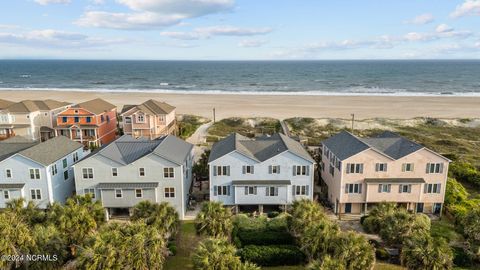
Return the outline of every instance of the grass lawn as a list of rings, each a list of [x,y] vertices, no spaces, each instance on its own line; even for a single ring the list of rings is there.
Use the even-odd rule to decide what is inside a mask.
[[[262,269],[271,270],[300,270],[305,269],[305,266],[276,266],[274,267],[262,267]]]
[[[377,262],[374,267],[374,270],[404,270],[407,269],[399,265],[397,265],[381,262]]]
[[[461,242],[463,241],[463,237],[458,233],[455,230],[454,224],[447,218],[445,216],[438,220],[432,221],[431,226],[431,235],[434,237],[442,237],[446,239],[450,244],[455,243]]]
[[[180,226],[180,231],[178,236],[176,240],[177,250],[177,254],[174,256],[168,257],[165,264],[164,269],[167,270],[194,269],[190,257],[196,247],[196,244],[201,241],[201,237],[197,235],[195,229],[193,221],[183,221]]]

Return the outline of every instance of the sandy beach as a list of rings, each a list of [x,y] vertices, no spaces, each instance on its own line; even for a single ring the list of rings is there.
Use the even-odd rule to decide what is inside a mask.
[[[203,94],[172,94],[150,93],[133,93],[81,92],[24,90],[0,91],[0,98],[16,101],[28,99],[55,99],[64,101],[79,102],[99,97],[104,99],[118,106],[119,110],[126,104],[137,104],[149,99],[159,99],[177,107],[177,114],[192,114],[212,118],[212,109],[215,108],[217,119],[236,116],[241,117],[271,117],[281,119],[293,117],[334,118],[350,118],[350,114],[354,112],[357,119],[382,118],[407,119],[417,117],[456,118],[480,118],[480,97],[459,97],[445,96],[429,97],[423,96],[419,97],[395,96],[305,96],[263,95]]]

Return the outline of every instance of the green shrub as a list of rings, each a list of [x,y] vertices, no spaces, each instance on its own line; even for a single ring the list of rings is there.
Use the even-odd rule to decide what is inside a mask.
[[[380,260],[387,261],[390,259],[390,255],[386,249],[382,247],[378,248],[377,248],[375,252],[376,258]]]
[[[467,162],[452,162],[449,167],[449,171],[450,175],[460,181],[467,182],[477,186],[478,187],[480,187],[480,171],[479,171],[471,164]]]
[[[269,218],[273,218],[277,217],[280,213],[277,211],[274,211],[267,213],[267,215]]]
[[[244,214],[239,214],[235,216],[234,217],[233,222],[234,226],[239,230],[237,231],[262,231],[266,230],[267,226],[267,217],[263,215],[257,218],[251,218]]]
[[[177,253],[177,248],[175,242],[169,242],[167,248],[168,246],[168,249],[173,256],[175,256]]]
[[[268,230],[277,231],[287,231],[288,227],[288,215],[286,214],[281,214],[276,217],[269,220],[268,220],[267,224],[267,228]]]
[[[265,230],[263,231],[238,231],[237,236],[241,242],[243,246],[248,245],[287,245],[294,244],[294,240],[292,236],[287,232]]]
[[[243,261],[248,261],[256,264],[262,266],[269,266],[292,265],[296,265],[304,263],[305,257],[298,247],[291,245],[280,245],[262,246],[248,245],[239,251],[239,254]]]
[[[452,248],[454,256],[453,261],[453,262],[456,266],[463,267],[467,267],[472,266],[473,262],[471,256],[461,247],[454,247]]]

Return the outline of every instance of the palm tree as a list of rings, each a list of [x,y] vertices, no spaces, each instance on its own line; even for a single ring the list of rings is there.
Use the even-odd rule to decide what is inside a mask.
[[[345,264],[347,270],[358,270],[373,269],[375,261],[375,251],[373,246],[369,243],[365,237],[352,231],[340,233],[332,242],[331,253],[333,258],[334,258]]]
[[[93,199],[91,194],[87,194],[83,196],[79,195],[73,196],[72,199],[74,201],[78,204],[82,206],[87,207],[91,214],[94,218],[98,227],[106,222],[106,216],[105,211],[100,201],[99,200],[95,201]]]
[[[310,224],[326,219],[326,217],[322,208],[317,202],[312,201],[305,199],[294,201],[291,211],[290,210],[291,215],[288,220],[289,228],[290,232],[296,237],[299,237],[302,233]]]
[[[392,214],[385,217],[382,223],[382,226],[380,230],[380,235],[387,243],[399,245],[403,244],[404,240],[412,236],[412,234],[423,234],[428,235],[430,232],[430,220],[427,215],[421,214],[414,214],[410,213],[403,209],[400,209]]]
[[[364,229],[368,232],[371,233],[379,233],[383,222],[386,217],[392,215],[396,212],[397,208],[396,204],[392,203],[382,202],[377,205],[370,211],[368,215],[364,220],[362,224]]]
[[[443,238],[434,238],[429,235],[418,234],[406,240],[401,253],[401,260],[402,264],[409,269],[428,270],[452,269],[453,254],[451,249]]]
[[[230,244],[226,238],[207,238],[199,244],[192,257],[193,265],[195,270],[259,270],[260,268],[253,264],[247,262],[243,264],[238,256],[236,256],[236,250],[234,246]]]
[[[133,209],[133,214],[131,218],[133,221],[144,220],[147,225],[153,225],[155,226],[168,237],[177,233],[179,222],[179,217],[177,211],[167,202],[163,202],[159,204],[153,203],[149,201],[142,201],[136,205]]]
[[[309,224],[304,230],[303,234],[299,235],[298,242],[302,251],[306,254],[309,261],[313,259],[317,259],[321,258],[326,255],[329,249],[336,237],[339,231],[338,225],[325,218],[320,220],[316,223]]]
[[[232,217],[231,212],[229,208],[225,208],[221,202],[207,202],[202,205],[201,210],[197,216],[195,221],[195,225],[197,233],[206,235],[217,238],[222,237],[229,237],[233,228]]]
[[[35,240],[30,229],[23,219],[19,215],[12,211],[7,211],[0,214],[0,230],[1,234],[0,241],[0,255],[7,255],[18,256],[30,253],[35,249]],[[0,269],[10,269],[13,265],[13,261],[2,259],[0,262]],[[14,267],[19,267],[21,262],[17,262]]]
[[[55,255],[58,259],[31,263],[28,265],[28,269],[41,270],[56,269],[60,269],[64,262],[65,262],[68,255],[67,248],[68,247],[66,241],[62,237],[59,231],[52,225],[35,225],[32,233],[35,239],[36,243],[34,250],[34,254],[42,254]]]
[[[334,259],[328,255],[325,255],[321,260],[317,260],[313,261],[308,267],[308,270],[346,270],[344,263],[336,259]]]
[[[469,253],[475,257],[480,261],[480,208],[477,207],[467,213],[461,222],[463,226],[463,229],[466,240],[467,240]]]

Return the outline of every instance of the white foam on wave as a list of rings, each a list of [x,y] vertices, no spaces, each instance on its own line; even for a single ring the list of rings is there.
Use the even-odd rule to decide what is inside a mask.
[[[73,92],[92,92],[117,93],[147,93],[180,94],[204,94],[227,95],[243,95],[288,96],[296,95],[309,96],[407,96],[417,97],[426,96],[455,96],[476,97],[480,97],[480,92],[455,92],[457,93],[446,91],[416,92],[412,92],[400,89],[394,89],[368,88],[363,90],[357,89],[349,89],[342,91],[319,90],[303,91],[249,91],[215,90],[191,90],[151,89],[116,89],[94,88],[83,89],[75,88],[0,88],[0,91],[50,91]]]

